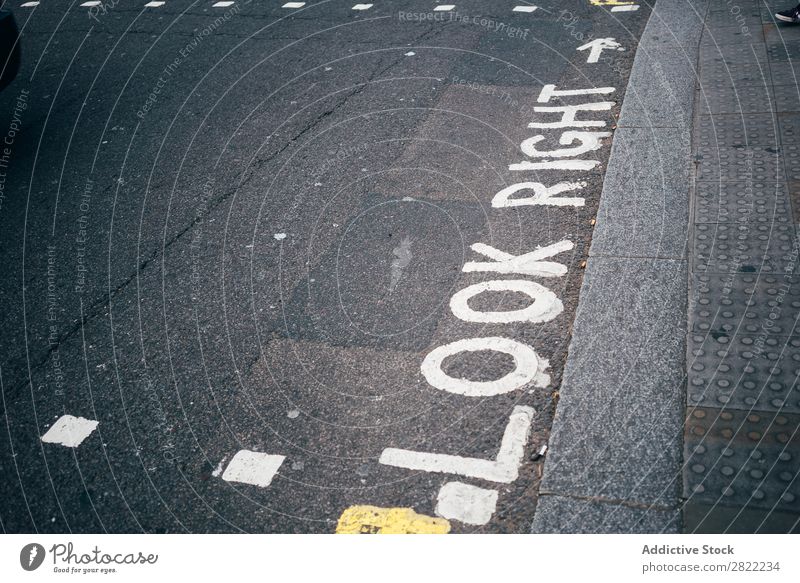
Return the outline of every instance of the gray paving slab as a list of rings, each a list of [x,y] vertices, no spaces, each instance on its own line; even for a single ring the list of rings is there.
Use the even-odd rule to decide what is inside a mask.
[[[532,530],[533,533],[648,533],[677,533],[679,529],[680,511],[651,508],[635,508],[618,504],[578,499],[560,496],[547,495],[540,498]]]
[[[687,79],[693,79],[696,75],[696,57],[684,48],[660,47],[654,48],[642,47],[637,54],[631,75],[635,82],[629,84],[619,122],[619,127],[687,127],[691,122],[694,93],[694,83],[687,83]]]
[[[594,257],[587,267],[555,419],[547,468],[542,485],[542,492],[579,496],[598,497],[648,504],[674,505],[677,500],[677,482],[680,460],[679,452],[685,339],[686,263],[681,261],[654,259],[619,259]]]
[[[787,412],[800,412],[800,385],[797,380],[800,375],[800,340],[796,337],[771,336],[763,331],[752,334],[745,332],[730,335],[718,333],[693,333],[689,342],[689,363],[687,399],[688,406],[723,407],[729,410]]]
[[[684,129],[666,128],[620,128],[615,135],[611,161],[607,170],[590,256],[684,258],[686,253],[689,206],[688,202],[689,166],[689,135]]]
[[[728,274],[722,275],[694,274],[691,282],[697,304],[690,306],[690,329],[696,333],[731,336],[735,333],[776,335],[800,335],[800,330],[796,325],[800,309],[800,283],[796,277],[782,274]]]
[[[688,502],[700,504],[748,507],[800,515],[800,483],[795,479],[800,471],[800,437],[795,430],[800,422],[798,414],[753,412],[711,408],[694,408],[686,423],[684,494]]]
[[[748,507],[724,506],[719,504],[713,505],[705,505],[690,503],[683,508],[684,532],[696,534],[712,534],[716,533],[735,534],[787,534],[800,532],[800,521],[797,514]]]
[[[667,44],[676,47],[688,47],[688,53],[693,52],[692,47],[696,47],[702,33],[703,21],[708,4],[706,1],[693,2],[689,0],[659,0],[653,8],[650,19],[640,42],[640,48],[662,47]]]

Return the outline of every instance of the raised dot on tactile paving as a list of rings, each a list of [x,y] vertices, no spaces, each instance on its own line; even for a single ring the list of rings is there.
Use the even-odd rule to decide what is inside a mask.
[[[287,412],[287,417],[291,419],[295,419],[296,418],[300,415],[300,411],[296,409]]]
[[[754,469],[749,472],[750,476],[755,479],[759,479],[763,478],[764,473],[760,470]]]
[[[784,492],[781,498],[784,502],[791,503],[795,501],[795,497],[792,493],[788,492]]]
[[[765,496],[764,492],[760,490],[756,490],[752,492],[752,497],[757,500],[762,500]]]
[[[754,441],[757,441],[761,439],[762,435],[760,432],[754,431],[752,431],[747,433],[748,438]]]
[[[724,466],[720,468],[720,472],[724,475],[726,476],[730,476],[734,474],[734,470],[732,467],[728,466]]]
[[[726,487],[722,490],[722,494],[729,497],[734,495],[735,491],[730,487]]]
[[[696,473],[701,473],[705,472],[705,468],[706,467],[701,464],[695,464],[690,468]]]

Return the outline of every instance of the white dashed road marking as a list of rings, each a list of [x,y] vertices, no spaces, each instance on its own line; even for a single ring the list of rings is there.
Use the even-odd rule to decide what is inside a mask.
[[[514,482],[519,474],[519,466],[524,455],[524,448],[529,436],[531,426],[535,412],[533,408],[525,406],[516,406],[504,433],[496,460],[489,460],[452,455],[413,451],[394,448],[385,448],[379,459],[380,464],[420,471],[454,474],[506,484]]]
[[[91,7],[98,6],[102,3],[101,2],[100,0],[90,0],[79,5],[82,7]]]
[[[516,12],[531,13],[537,10],[538,6],[531,6],[522,5],[518,6],[515,6],[512,11]]]
[[[46,443],[54,443],[73,448],[78,447],[95,429],[99,423],[98,421],[77,417],[70,415],[64,415],[58,419],[52,427],[42,436],[41,440]]]
[[[625,5],[621,6],[613,6],[611,9],[612,12],[618,12],[635,11],[639,9],[639,5]]]
[[[145,7],[159,7],[165,4],[165,2],[163,1],[152,1],[145,4]]]
[[[287,236],[286,233],[275,233],[273,236],[275,240],[281,241],[282,240],[286,239]]]
[[[355,4],[352,8],[352,10],[367,10],[373,6],[373,4]]]
[[[262,453],[245,450],[240,450],[229,463],[221,478],[226,481],[243,483],[263,487],[268,487],[285,459],[285,456]]]
[[[217,2],[212,5],[212,7],[219,8],[223,8],[228,7],[234,4],[234,1],[226,0],[228,1],[223,1]]]
[[[435,11],[450,11],[454,9],[456,5],[438,5],[432,9]]]
[[[454,520],[473,525],[484,525],[489,522],[496,508],[498,497],[498,491],[482,488],[458,482],[448,482],[443,485],[439,492],[435,512],[441,517]]]
[[[281,7],[284,8],[290,9],[297,8],[302,8],[307,3],[303,2],[287,2]]]
[[[34,7],[39,5],[41,3],[37,1],[32,1],[34,2],[27,2],[22,4],[21,7]]]

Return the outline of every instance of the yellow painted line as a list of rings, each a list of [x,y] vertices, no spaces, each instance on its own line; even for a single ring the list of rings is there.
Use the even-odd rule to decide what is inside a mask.
[[[598,6],[616,6],[629,5],[634,4],[634,1],[626,0],[590,0],[590,4]]]
[[[336,530],[336,534],[447,534],[450,530],[450,524],[448,520],[419,514],[409,508],[383,508],[366,505],[348,507],[340,516]]]

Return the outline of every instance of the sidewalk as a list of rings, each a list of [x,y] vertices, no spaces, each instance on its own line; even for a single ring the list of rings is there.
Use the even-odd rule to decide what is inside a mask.
[[[683,529],[687,532],[798,532],[800,516],[800,327],[796,326],[800,309],[797,226],[800,204],[800,26],[775,24],[772,12],[789,7],[793,0],[712,1],[701,37],[692,139],[696,178],[692,188],[689,257],[689,327],[687,365],[687,403],[684,439],[683,490],[684,494]]]
[[[777,25],[773,12],[791,7],[793,0],[657,0],[637,51],[613,143],[555,417],[532,532],[798,532],[800,526],[800,288],[798,229],[800,198],[800,25]]]

